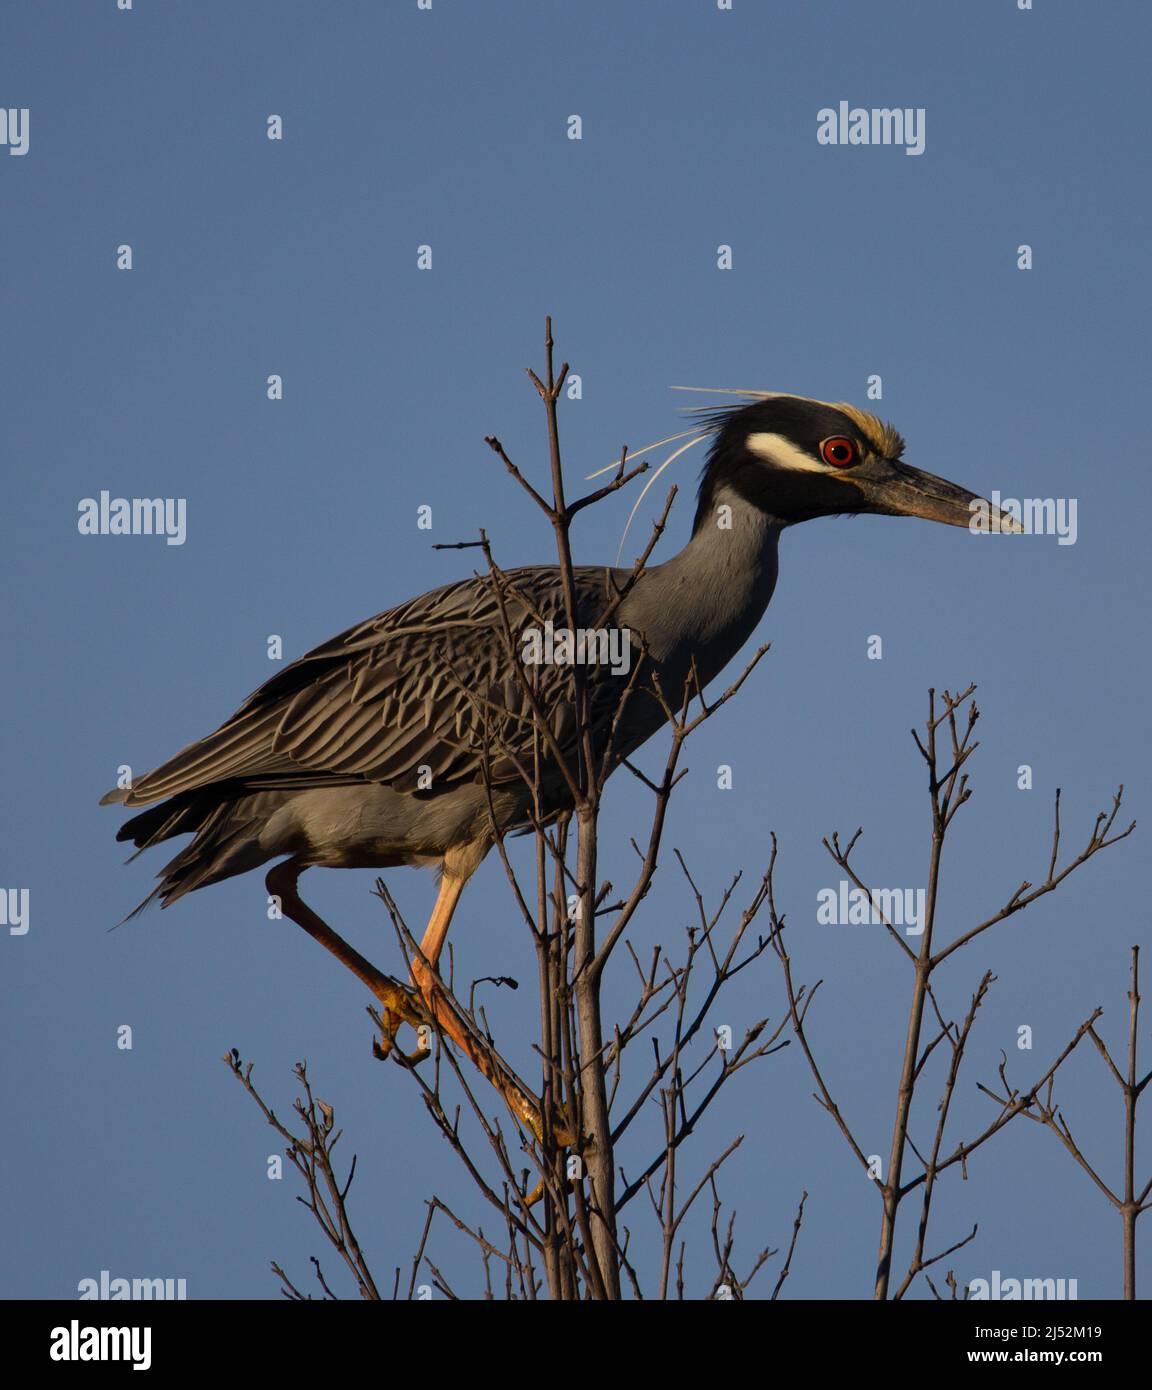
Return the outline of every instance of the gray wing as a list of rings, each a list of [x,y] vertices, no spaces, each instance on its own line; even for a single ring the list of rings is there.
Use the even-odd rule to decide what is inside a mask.
[[[429,769],[434,787],[482,778],[486,722],[498,745],[527,751],[532,741],[522,684],[508,667],[499,600],[490,581],[474,578],[438,589],[356,626],[300,658],[260,687],[218,731],[188,746],[125,791],[110,792],[103,800],[141,805],[224,781],[243,788],[300,788],[368,781],[385,783],[401,791],[415,790],[420,770]],[[563,626],[565,608],[557,569],[531,568],[511,571],[505,605],[513,630],[548,621]],[[575,571],[581,618],[591,626],[628,576],[628,571],[585,567]],[[562,748],[571,748],[573,721],[566,668],[541,667],[540,697]],[[594,711],[606,719],[626,681],[599,667],[592,669]],[[489,772],[495,781],[515,779],[515,761],[497,759]]]

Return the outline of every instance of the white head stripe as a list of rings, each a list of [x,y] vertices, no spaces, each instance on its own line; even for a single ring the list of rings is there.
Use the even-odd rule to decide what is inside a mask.
[[[749,434],[745,442],[749,451],[776,467],[783,469],[829,474],[836,470],[811,456],[782,434],[769,432]]]

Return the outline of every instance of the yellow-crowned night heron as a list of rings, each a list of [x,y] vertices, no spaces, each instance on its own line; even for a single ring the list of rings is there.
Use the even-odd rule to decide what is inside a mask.
[[[500,594],[487,576],[446,585],[359,625],[297,660],[258,689],[226,724],[105,801],[152,807],[123,824],[117,837],[142,849],[187,832],[195,837],[162,871],[154,894],[165,906],[192,891],[279,858],[266,883],[287,914],[349,966],[381,999],[387,1027],[422,1017],[409,994],[374,968],[301,901],[296,880],[308,866],[379,869],[404,864],[440,866],[439,894],[411,973],[425,1007],[479,1066],[475,1050],[436,986],[436,967],[461,889],[493,845],[493,817],[503,830],[527,821],[533,796],[522,775],[534,738],[521,683],[509,668]],[[756,627],[774,591],[779,536],[785,527],[816,517],[857,512],[915,516],[959,526],[970,525],[973,493],[902,463],[903,441],[894,430],[863,410],[794,396],[761,394],[732,408],[706,412],[702,430],[712,438],[691,539],[677,556],[642,573],[611,621],[631,636],[634,657],[656,673],[666,701],[677,708],[689,679],[708,683],[727,665]],[[566,622],[558,569],[542,566],[509,571],[504,599],[513,629]],[[576,751],[570,669],[541,667],[539,696],[565,755]],[[665,705],[643,692],[643,678],[624,708],[614,747],[625,757],[666,722]],[[591,628],[632,571],[589,566],[576,572],[580,627]],[[601,746],[630,677],[601,664],[587,668],[590,709]],[[565,809],[566,784],[546,762],[542,776],[547,807]],[[530,1121],[523,1096],[505,1091],[513,1108]],[[505,714],[493,744],[492,711]]]

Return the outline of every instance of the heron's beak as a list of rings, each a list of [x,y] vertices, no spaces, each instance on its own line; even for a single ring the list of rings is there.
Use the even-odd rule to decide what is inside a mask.
[[[1024,533],[1024,527],[1012,517],[988,501],[951,482],[898,461],[886,460],[878,474],[856,478],[864,494],[866,510],[880,514],[913,516],[956,526],[970,527],[986,532]]]

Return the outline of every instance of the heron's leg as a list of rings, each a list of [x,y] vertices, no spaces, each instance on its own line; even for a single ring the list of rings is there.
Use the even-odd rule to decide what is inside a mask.
[[[468,876],[445,870],[441,878],[438,896],[418,951],[411,963],[412,980],[428,1011],[444,1034],[454,1041],[478,1070],[500,1091],[517,1117],[539,1133],[539,1111],[530,1099],[506,1076],[500,1073],[488,1053],[453,1006],[436,969],[454,912]]]
[[[426,1025],[427,1020],[412,993],[398,982],[385,975],[325,923],[298,895],[298,879],[305,866],[294,859],[288,859],[274,867],[265,877],[268,894],[278,898],[284,915],[301,927],[353,972],[372,992],[380,1003],[384,1030],[384,1054],[390,1049],[400,1023],[407,1022],[418,1028]],[[420,1060],[427,1054],[421,1051],[410,1060]]]
[[[467,876],[459,875],[445,871],[442,877],[438,896],[431,916],[420,944],[420,956],[424,959],[413,963],[413,975],[415,984],[417,967],[425,961],[434,973],[437,969],[439,958],[443,948],[455,909],[467,880]]]
[[[427,1009],[443,1033],[455,1042],[473,1064],[503,1096],[515,1116],[541,1140],[543,1133],[540,1105],[517,1080],[499,1068],[493,1060],[490,1051],[476,1039],[474,1031],[458,1013],[436,970],[453,915],[463,889],[470,875],[454,873],[446,869],[442,877],[437,900],[417,954],[411,965],[412,979]],[[564,1126],[558,1123],[554,1128],[561,1145],[572,1142]],[[530,1200],[535,1201],[542,1190],[541,1183]]]

